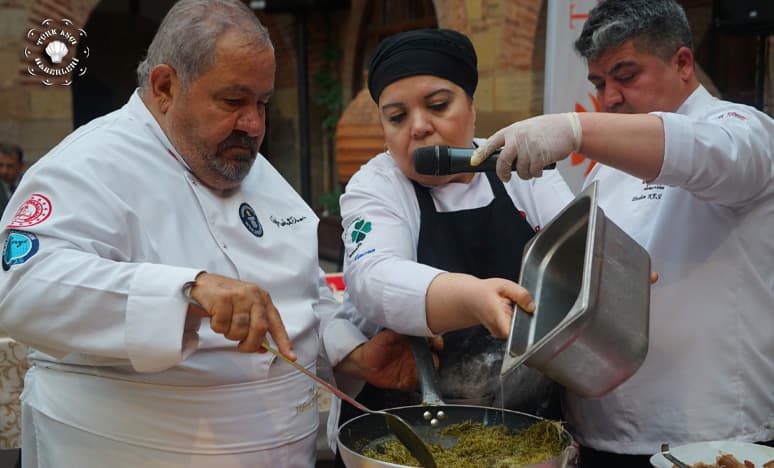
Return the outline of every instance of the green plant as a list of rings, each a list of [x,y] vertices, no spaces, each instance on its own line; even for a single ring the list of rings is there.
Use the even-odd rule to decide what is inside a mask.
[[[342,101],[341,84],[334,72],[334,67],[341,57],[342,54],[339,48],[330,44],[326,44],[321,51],[322,60],[322,64],[318,71],[314,73],[312,77],[315,91],[312,97],[315,103],[325,108],[327,114],[322,122],[323,129],[328,137],[332,139],[334,135],[336,126],[342,111]]]
[[[335,192],[330,192],[322,194],[319,198],[319,202],[321,209],[321,214],[324,216],[340,216],[340,210],[339,199],[342,193],[337,191]]]

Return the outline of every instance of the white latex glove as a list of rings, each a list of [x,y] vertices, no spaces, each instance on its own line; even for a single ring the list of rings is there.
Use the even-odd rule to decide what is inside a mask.
[[[499,130],[474,151],[470,163],[473,167],[479,164],[499,148],[502,148],[497,162],[496,171],[499,178],[504,181],[510,180],[514,159],[516,163],[516,170],[520,178],[525,179],[542,176],[543,168],[568,156],[574,151],[579,151],[581,145],[582,129],[577,113],[568,113],[542,115],[521,121]]]

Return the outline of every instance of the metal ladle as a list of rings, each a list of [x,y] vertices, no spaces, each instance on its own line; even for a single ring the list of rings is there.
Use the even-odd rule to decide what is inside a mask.
[[[428,447],[408,422],[396,415],[385,411],[377,411],[369,409],[337,388],[288,358],[265,342],[261,346],[268,351],[289,364],[324,387],[328,391],[362,411],[369,413],[382,415],[385,419],[389,429],[417,460],[424,468],[437,468],[435,461]]]
[[[679,468],[691,468],[691,466],[683,462],[679,459],[670,453],[669,443],[661,443],[661,454],[668,460],[674,464]]]

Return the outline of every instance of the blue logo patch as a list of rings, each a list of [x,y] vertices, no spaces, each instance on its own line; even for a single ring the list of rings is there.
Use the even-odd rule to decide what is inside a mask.
[[[12,265],[22,264],[38,252],[39,246],[39,240],[34,234],[26,232],[16,231],[12,231],[6,240],[3,251],[2,262],[2,267],[4,271],[8,271]]]
[[[253,209],[250,205],[246,203],[242,203],[239,208],[239,214],[240,218],[247,230],[257,237],[262,237],[263,233],[263,229]]]

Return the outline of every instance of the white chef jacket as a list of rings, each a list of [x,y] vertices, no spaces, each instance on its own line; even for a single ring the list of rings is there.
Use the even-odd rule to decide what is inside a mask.
[[[270,292],[301,364],[314,372],[321,344],[332,366],[366,339],[345,319],[336,316],[338,308],[318,266],[316,234],[318,220],[314,213],[260,154],[240,188],[221,196],[201,184],[192,174],[136,92],[124,107],[84,126],[66,138],[27,172],[2,219],[2,238],[29,249],[8,248],[0,278],[0,325],[18,340],[34,348],[22,401],[47,417],[79,429],[133,445],[181,453],[222,454],[271,449],[315,434],[318,424],[315,383],[269,353],[238,353],[234,342],[212,332],[206,320],[191,320],[181,286],[203,270],[254,283]],[[250,225],[252,211],[259,221]]]
[[[426,322],[425,297],[430,283],[442,270],[417,262],[417,248],[420,228],[420,210],[413,184],[400,170],[388,153],[380,153],[359,169],[350,180],[340,200],[345,247],[344,276],[347,289],[344,298],[344,309],[350,319],[369,337],[384,327],[412,336],[433,336]],[[574,197],[558,171],[546,170],[543,178],[524,181],[515,177],[505,185],[506,191],[529,224],[537,231],[548,222]],[[445,212],[479,208],[490,204],[495,197],[485,173],[476,173],[470,183],[451,183],[429,189],[437,211]],[[333,398],[328,422],[329,444],[334,451],[340,400]]]
[[[581,443],[594,449],[622,453],[647,454],[656,452],[663,441],[676,445],[697,441],[732,439],[756,441],[774,439],[774,182],[774,120],[753,108],[716,99],[700,86],[675,113],[654,113],[664,121],[665,149],[663,168],[656,179],[648,183],[608,167],[597,165],[587,181],[599,180],[598,201],[605,214],[647,250],[660,277],[651,290],[649,351],[640,369],[626,382],[601,399],[583,399],[568,395],[568,416]]]
[[[364,165],[350,180],[340,200],[345,243],[344,276],[349,298],[360,313],[371,322],[371,332],[378,328],[377,324],[405,334],[417,336],[433,336],[426,322],[425,304],[426,292],[433,278],[443,270],[417,262],[417,249],[420,227],[420,211],[414,187],[410,180],[402,173],[389,154],[381,153]],[[547,170],[542,178],[525,181],[515,177],[504,185],[515,206],[525,217],[529,225],[538,230],[552,219],[574,197],[558,171]],[[446,212],[478,208],[488,205],[495,198],[485,173],[476,173],[470,183],[451,183],[429,189],[438,212]]]

